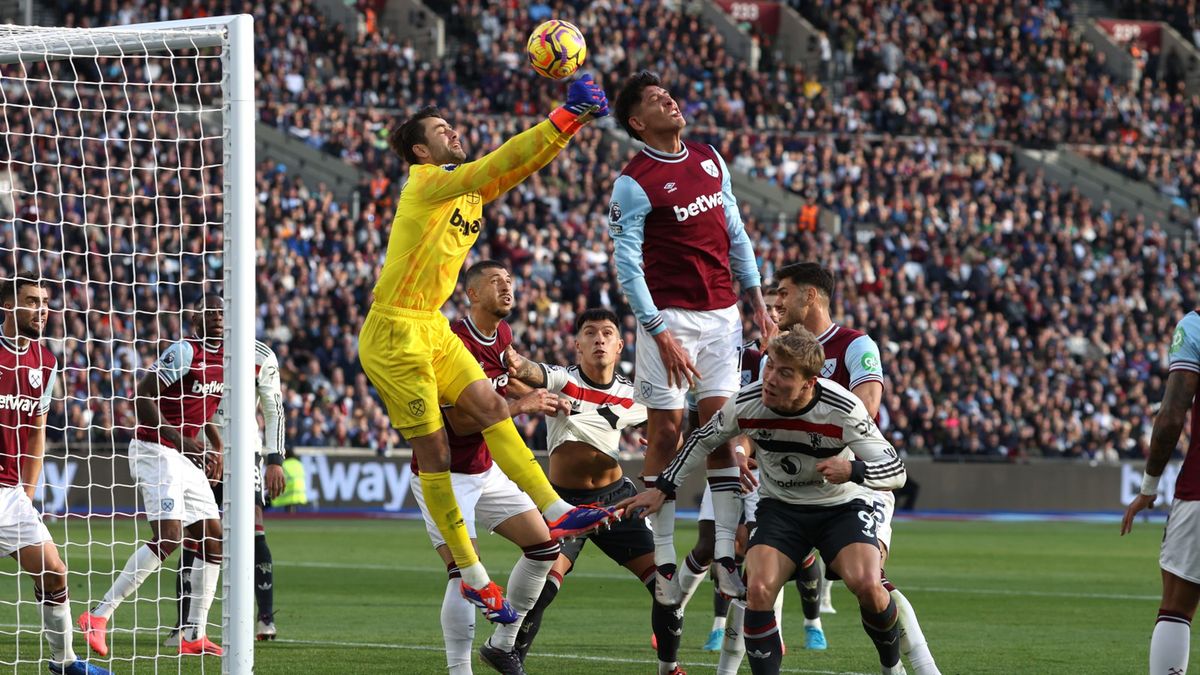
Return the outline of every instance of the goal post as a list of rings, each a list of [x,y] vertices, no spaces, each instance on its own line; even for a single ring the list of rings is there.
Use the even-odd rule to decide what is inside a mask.
[[[61,457],[47,452],[46,464],[81,464],[88,482],[70,481],[71,470],[43,474],[44,482],[66,495],[61,527],[50,529],[68,567],[72,618],[89,609],[100,599],[132,546],[148,537],[139,495],[130,506],[131,485],[116,485],[136,415],[129,381],[144,374],[147,359],[158,358],[165,344],[185,337],[183,311],[208,289],[220,288],[224,302],[224,385],[221,410],[224,465],[221,666],[222,673],[248,674],[253,671],[254,622],[253,565],[255,459],[259,449],[255,396],[255,114],[252,16],[240,15],[89,29],[0,26],[0,110],[0,184],[0,220],[9,219],[0,233],[0,277],[7,278],[30,269],[53,288],[46,340],[60,365],[51,418],[61,414],[62,428],[47,425],[47,445],[62,444]],[[29,582],[18,574],[0,573],[0,581],[20,589],[17,602],[0,601],[9,613],[0,623],[17,629],[0,628],[0,665],[19,671],[35,662],[44,670],[47,655],[37,622],[28,622]],[[140,670],[137,659],[179,658],[140,622],[124,633],[135,645],[114,644],[107,659],[96,656],[76,629],[74,651],[119,673]],[[136,612],[150,606],[162,626],[174,592],[173,571],[164,566],[158,574],[173,580],[146,579]],[[110,487],[91,483],[97,462],[112,461]],[[189,657],[197,665],[179,664],[183,672],[212,671],[208,658]],[[116,515],[137,509],[136,536]],[[76,188],[102,182],[104,195]],[[135,298],[134,306],[117,306],[118,298]],[[220,61],[219,79],[205,76]]]

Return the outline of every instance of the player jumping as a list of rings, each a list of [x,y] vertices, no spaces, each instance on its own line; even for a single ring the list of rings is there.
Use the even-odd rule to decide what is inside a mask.
[[[56,674],[81,675],[111,675],[108,670],[77,658],[73,649],[73,633],[68,596],[67,569],[50,534],[32,503],[42,468],[46,434],[46,419],[58,374],[56,357],[40,341],[49,313],[49,291],[34,277],[22,276],[4,281],[0,289],[0,302],[4,309],[0,340],[0,453],[0,555],[12,556],[33,581],[35,600],[39,606],[43,634],[50,648],[49,671]]]
[[[386,405],[391,422],[409,442],[422,468],[420,482],[425,501],[462,577],[462,592],[492,619],[516,619],[499,586],[491,581],[471,544],[450,480],[451,455],[439,405],[449,404],[475,419],[498,467],[530,496],[549,523],[554,539],[576,536],[611,522],[615,514],[605,509],[571,506],[557,495],[518,433],[505,402],[438,310],[453,293],[464,259],[482,230],[482,206],[504,194],[555,157],[591,118],[609,114],[606,95],[588,74],[570,84],[565,105],[551,112],[549,119],[514,137],[481,159],[470,162],[457,132],[434,107],[425,107],[400,125],[391,135],[388,144],[410,164],[409,178],[399,197],[386,259],[374,292],[373,304],[360,333],[359,350],[362,367]]]
[[[479,651],[483,661],[497,671],[511,675],[523,674],[522,658],[514,648],[521,617],[532,609],[561,548],[533,503],[496,465],[482,434],[482,425],[467,413],[453,406],[442,410],[448,423],[446,431],[451,454],[450,472],[454,495],[462,510],[466,530],[475,546],[476,523],[516,544],[524,552],[510,573],[508,589],[513,617],[505,617]],[[470,306],[466,315],[449,326],[478,363],[499,396],[513,394],[503,356],[512,343],[512,330],[505,320],[514,305],[513,285],[509,271],[500,263],[488,260],[477,263],[466,272],[465,283]],[[449,582],[442,601],[441,622],[450,675],[470,675],[476,615],[471,603],[461,595],[461,573],[432,515],[423,491],[421,480],[412,483],[413,495],[422,513],[431,543],[448,568]],[[563,407],[557,399],[543,391],[528,391],[522,396],[507,400],[509,415],[554,413]],[[421,475],[422,467],[415,456],[412,462],[413,474]]]
[[[830,568],[858,598],[865,631],[876,645],[884,675],[902,675],[896,605],[881,583],[880,557],[875,531],[878,522],[871,489],[893,489],[904,484],[906,470],[896,451],[881,434],[859,399],[835,382],[819,377],[824,361],[824,351],[812,333],[798,327],[771,340],[761,382],[744,387],[704,427],[692,434],[678,455],[659,477],[657,487],[618,505],[629,513],[654,512],[715,447],[739,434],[746,434],[754,445],[762,477],[755,529],[746,560],[748,593],[744,622],[744,641],[754,675],[774,675],[780,672],[782,645],[773,608],[778,593],[815,546]]]
[[[180,546],[184,532],[199,551],[189,575],[193,591],[188,619],[182,630],[178,653],[222,655],[222,648],[206,637],[207,618],[217,587],[222,559],[222,530],[219,511],[210,484],[222,476],[222,449],[219,428],[210,422],[220,403],[223,390],[223,302],[221,296],[209,293],[192,315],[193,335],[168,347],[137,384],[136,408],[138,424],[128,454],[131,473],[141,490],[151,534],[150,540],[136,550],[100,603],[77,620],[92,649],[102,656],[108,655],[107,623],[118,607]],[[200,437],[202,430],[209,443],[208,448]]]
[[[617,316],[607,309],[590,309],[580,313],[575,322],[576,365],[566,368],[536,364],[512,354],[509,359],[510,374],[528,384],[558,394],[570,403],[569,414],[549,417],[547,436],[550,451],[549,474],[557,491],[574,504],[596,503],[611,507],[638,491],[633,482],[623,475],[618,459],[621,430],[645,422],[647,409],[633,401],[633,383],[615,372],[624,345]],[[517,643],[522,656],[528,652],[539,629],[545,609],[554,600],[566,574],[572,569],[586,542],[590,540],[613,561],[631,571],[650,591],[652,598],[651,623],[656,640],[659,675],[684,675],[677,662],[683,619],[682,607],[661,604],[655,593],[654,541],[644,521],[626,518],[610,530],[565,544],[536,605],[525,619]]]
[[[736,351],[742,340],[742,322],[733,283],[734,274],[754,311],[754,320],[768,339],[774,330],[761,294],[753,248],[743,227],[726,163],[712,146],[681,139],[686,122],[677,104],[655,74],[643,70],[626,81],[615,104],[618,121],[630,135],[646,145],[627,165],[614,184],[609,216],[618,279],[639,322],[636,350],[636,399],[648,407],[647,448],[643,479],[649,487],[678,450],[686,394],[692,389],[698,404],[700,423],[705,423],[739,387]],[[745,591],[734,562],[734,542],[740,513],[740,465],[728,443],[710,457],[708,476],[714,510],[714,553],[718,586],[725,595],[741,598]],[[654,531],[657,598],[670,607],[682,601],[673,540],[675,505],[671,499],[650,523]]]
[[[1190,408],[1191,414],[1191,442],[1176,481],[1174,495],[1159,558],[1162,582],[1162,595],[1156,623],[1151,636],[1149,663],[1149,675],[1181,675],[1188,672],[1191,622],[1200,599],[1200,450],[1200,344],[1200,310],[1189,313],[1177,324],[1169,350],[1169,371],[1161,407],[1154,421],[1149,454],[1140,491],[1128,507],[1122,522],[1121,536],[1131,531],[1136,514],[1153,505],[1158,495],[1158,483],[1176,447]]]

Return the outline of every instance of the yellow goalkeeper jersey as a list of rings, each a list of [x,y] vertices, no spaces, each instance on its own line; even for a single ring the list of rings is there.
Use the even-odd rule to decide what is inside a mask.
[[[408,310],[437,311],[452,294],[465,259],[482,229],[482,205],[495,199],[550,162],[567,144],[572,134],[561,132],[547,120],[509,139],[494,151],[477,160],[459,165],[414,165],[401,192],[392,226],[384,266],[374,290],[374,302]]]

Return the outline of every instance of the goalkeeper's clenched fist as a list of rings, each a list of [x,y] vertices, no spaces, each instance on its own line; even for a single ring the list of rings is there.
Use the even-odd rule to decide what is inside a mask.
[[[550,114],[550,119],[559,130],[565,133],[573,133],[593,118],[603,117],[609,114],[608,100],[601,86],[595,82],[591,73],[585,73],[568,86],[566,102]]]

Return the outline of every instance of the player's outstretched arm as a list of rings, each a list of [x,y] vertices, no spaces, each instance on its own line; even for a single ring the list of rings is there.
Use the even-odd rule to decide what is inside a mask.
[[[761,276],[758,268],[753,245],[745,229],[733,190],[729,170],[723,158],[716,148],[712,148],[718,159],[722,172],[722,198],[728,234],[730,240],[729,259],[731,268],[753,310],[754,321],[761,331],[764,340],[770,340],[777,331],[776,325],[770,318],[761,291]]]
[[[1145,467],[1142,486],[1139,493],[1127,508],[1122,521],[1121,536],[1130,532],[1137,513],[1153,506],[1158,494],[1158,483],[1175,449],[1200,382],[1200,372],[1178,369],[1169,372],[1164,397],[1160,409],[1154,420],[1149,455]]]
[[[733,438],[743,433],[738,423],[735,396],[728,399],[724,406],[714,415],[707,424],[692,432],[683,447],[672,461],[659,475],[655,484],[668,495],[673,496],[676,489],[690,473],[703,464],[705,460],[714,450]]]
[[[547,120],[511,138],[495,150],[475,161],[442,167],[423,165],[412,168],[407,190],[415,190],[423,198],[433,202],[439,202],[476,192],[480,193],[485,203],[497,198],[549,163],[568,143],[571,137],[593,118],[609,115],[607,96],[590,74],[585,74],[570,84],[565,104],[551,112]]]

